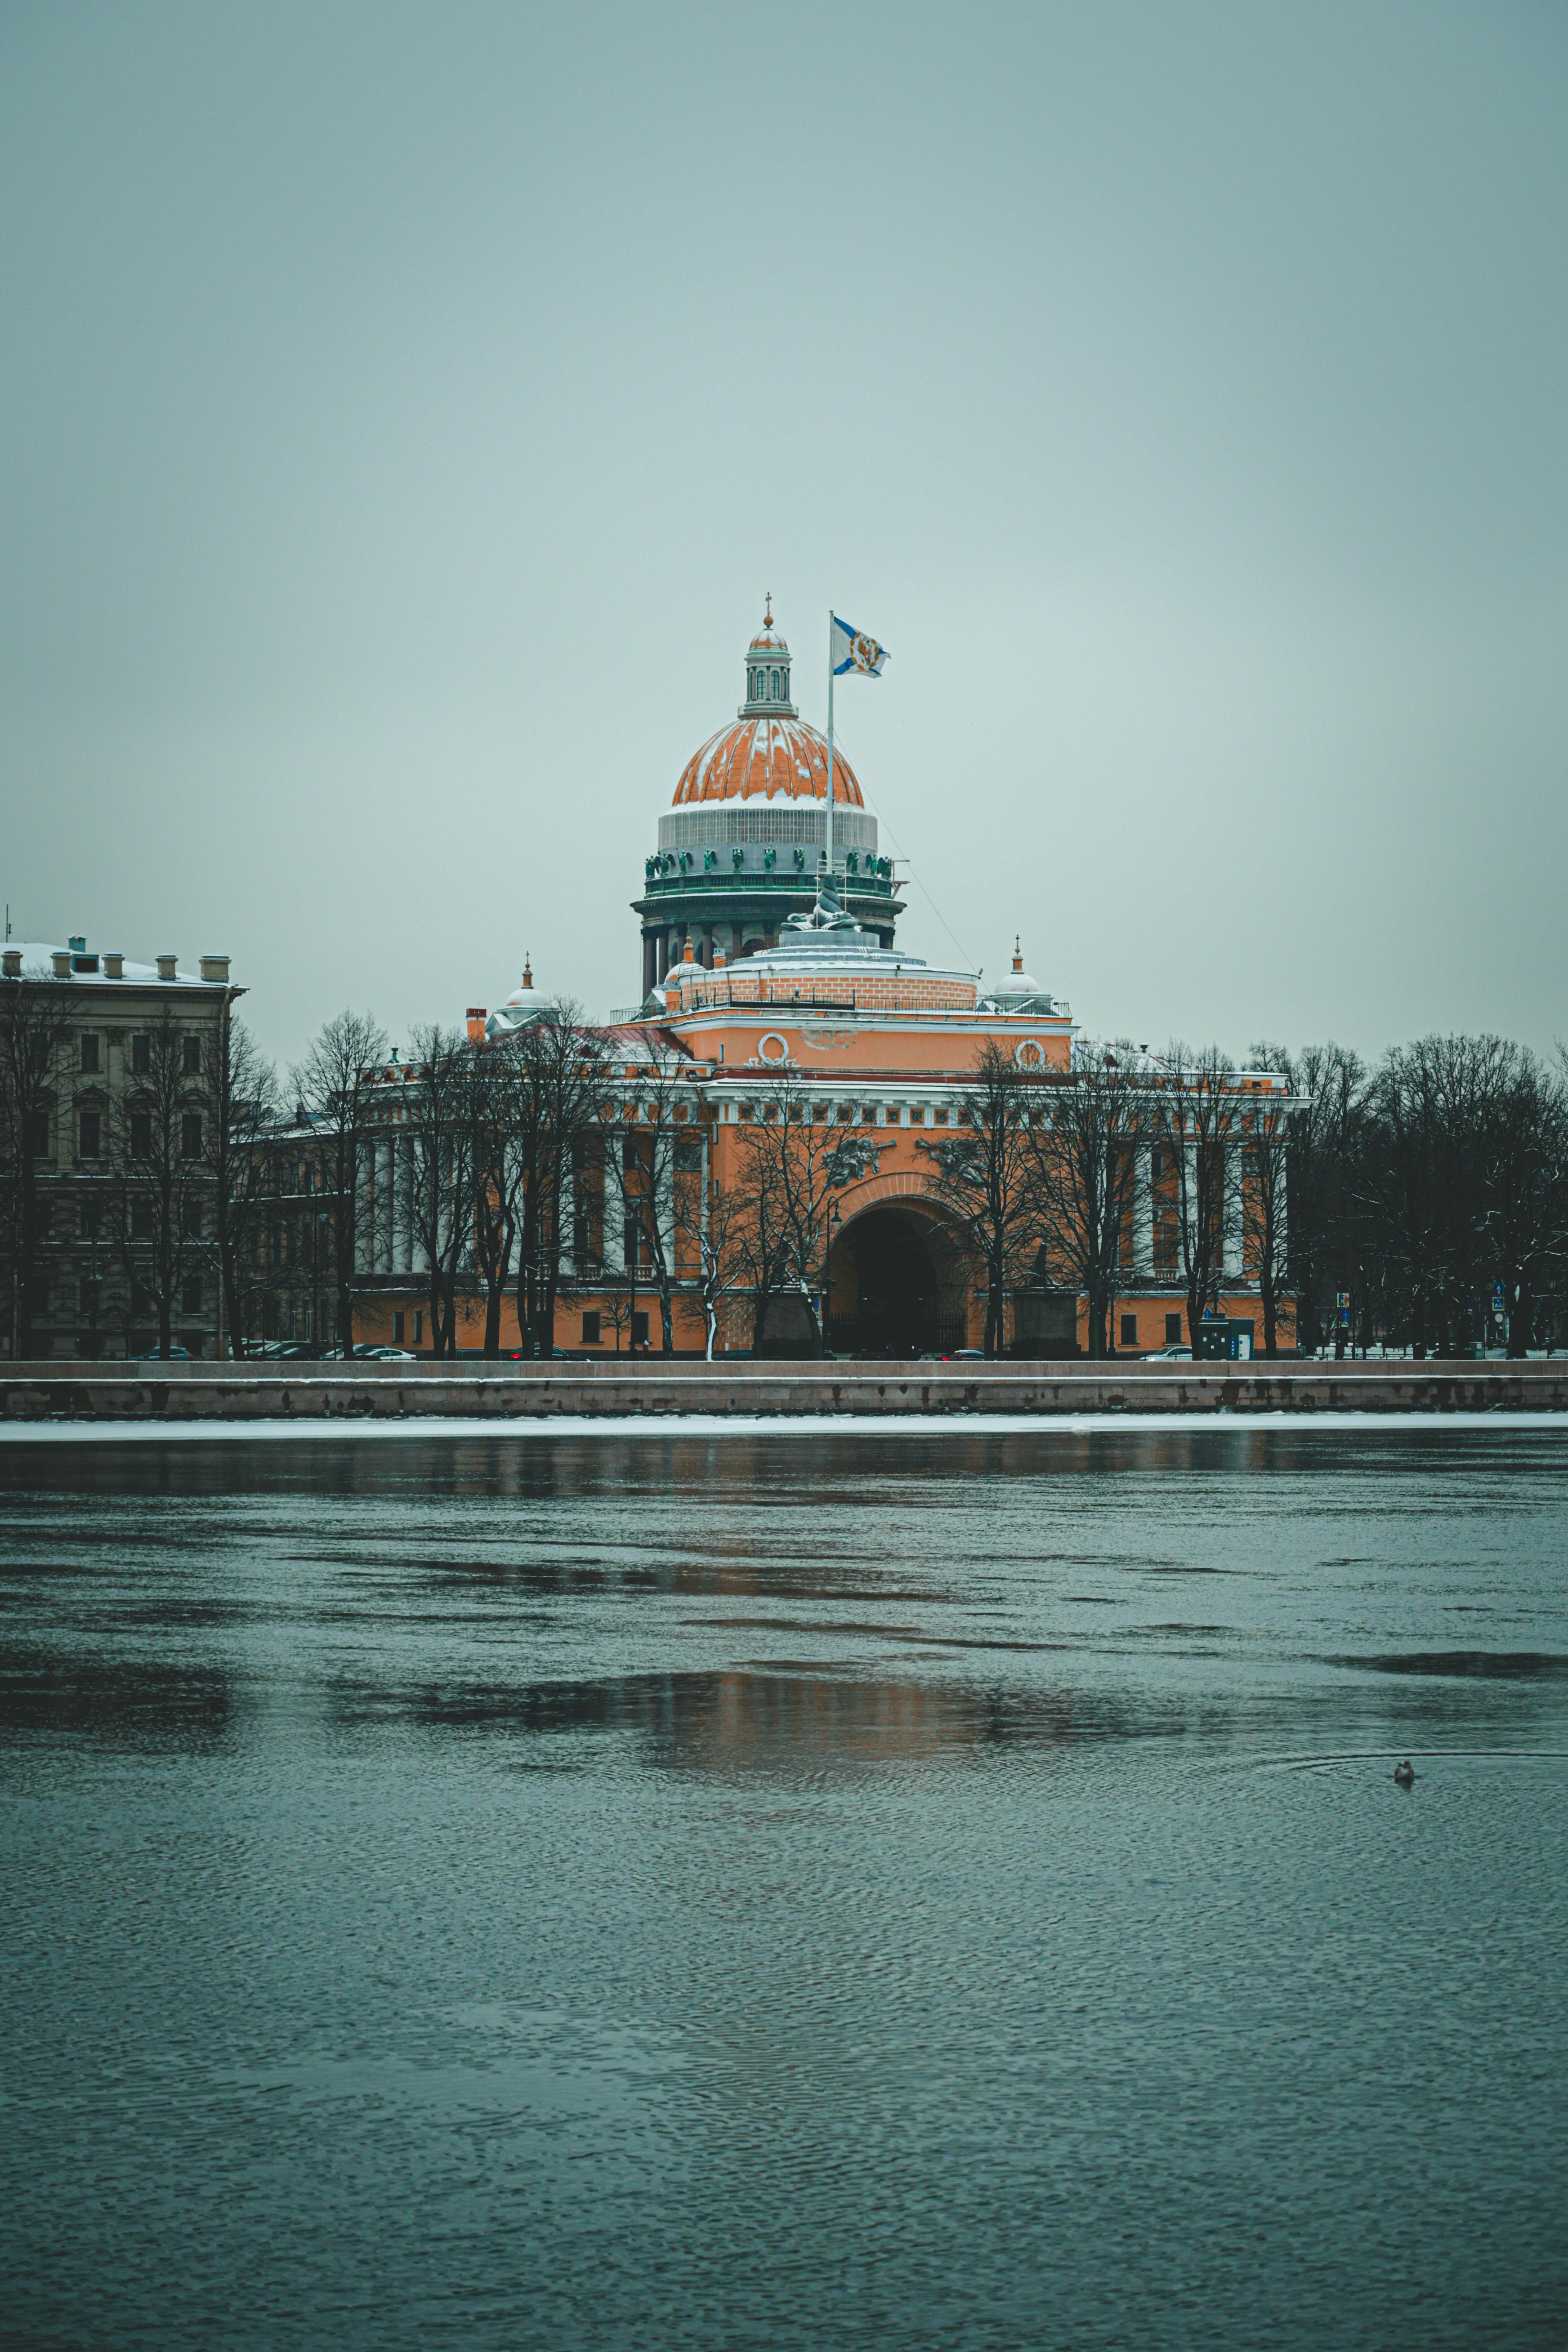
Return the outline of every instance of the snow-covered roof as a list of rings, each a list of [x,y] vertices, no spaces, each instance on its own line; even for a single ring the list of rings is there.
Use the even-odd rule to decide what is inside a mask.
[[[106,951],[89,950],[74,942],[10,940],[4,943],[6,955],[20,953],[22,977],[52,977],[55,970],[54,959],[58,954],[69,957],[69,980],[78,984],[197,987],[222,983],[203,981],[200,974],[177,969],[171,982],[162,980],[156,965],[121,958],[120,973],[111,976],[105,969]]]

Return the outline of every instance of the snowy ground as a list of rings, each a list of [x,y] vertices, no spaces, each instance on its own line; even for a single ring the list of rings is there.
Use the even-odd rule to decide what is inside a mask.
[[[1491,1429],[1503,1426],[1568,1434],[1568,1413],[1497,1411],[1477,1412],[1226,1412],[1074,1414],[900,1413],[752,1415],[648,1414],[624,1417],[580,1416],[450,1417],[418,1414],[384,1419],[323,1419],[52,1422],[0,1423],[0,1443],[85,1444],[93,1443],[359,1440],[382,1441],[437,1436],[533,1439],[559,1437],[737,1436],[797,1439],[804,1434],[952,1435],[1190,1430],[1264,1427],[1273,1430]]]

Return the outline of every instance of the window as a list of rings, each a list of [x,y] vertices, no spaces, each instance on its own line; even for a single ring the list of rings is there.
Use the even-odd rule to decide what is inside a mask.
[[[934,1123],[939,1126],[945,1126],[949,1124],[949,1111],[945,1108],[938,1108],[934,1114]]]
[[[100,1313],[102,1287],[101,1280],[94,1276],[83,1276],[79,1283],[79,1313],[84,1319],[95,1320]]]
[[[203,1286],[201,1277],[197,1276],[185,1278],[182,1283],[181,1293],[181,1312],[187,1314],[196,1314],[201,1311]]]
[[[1121,1318],[1121,1345],[1124,1348],[1132,1348],[1138,1345],[1137,1318],[1135,1315],[1124,1314]]]
[[[203,1123],[200,1114],[187,1114],[183,1116],[181,1125],[181,1157],[187,1160],[200,1158],[203,1147]]]
[[[79,1114],[79,1157],[84,1160],[96,1160],[101,1156],[101,1114],[95,1110],[85,1110]]]
[[[399,1346],[404,1345],[405,1319],[405,1310],[395,1310],[393,1316],[393,1343]]]
[[[585,1345],[601,1345],[601,1313],[596,1310],[584,1310],[582,1318],[582,1342]]]
[[[185,1034],[182,1040],[183,1052],[182,1067],[185,1076],[200,1076],[202,1068],[201,1039],[198,1035]]]
[[[196,1239],[202,1236],[204,1223],[204,1202],[198,1198],[185,1200],[182,1206],[181,1230],[185,1238]]]
[[[79,1066],[82,1073],[96,1074],[100,1068],[100,1040],[98,1034],[93,1033],[82,1033],[79,1041],[80,1055]]]
[[[152,1117],[150,1112],[132,1110],[130,1119],[130,1145],[132,1156],[137,1159],[146,1159],[152,1157]]]
[[[649,1338],[649,1317],[647,1311],[637,1310],[631,1315],[631,1347],[647,1346]]]
[[[145,1075],[150,1071],[150,1038],[144,1034],[136,1034],[131,1037],[131,1066],[133,1074]]]
[[[900,1113],[897,1108],[889,1108],[885,1114],[885,1123],[889,1125],[899,1125],[900,1120]]]
[[[30,1155],[35,1158],[47,1158],[49,1154],[49,1118],[47,1111],[37,1111],[28,1115],[27,1124]]]
[[[154,1214],[153,1202],[146,1199],[137,1199],[132,1204],[132,1237],[133,1241],[152,1241],[154,1237]]]
[[[925,1115],[922,1108],[915,1108],[910,1110],[910,1125],[924,1125]]]
[[[79,1238],[91,1242],[101,1238],[101,1202],[95,1199],[86,1199],[79,1203]]]
[[[153,1306],[150,1292],[141,1278],[133,1277],[131,1284],[130,1307],[132,1317],[139,1318],[146,1318],[153,1313]]]
[[[637,1138],[627,1137],[623,1139],[622,1151],[622,1166],[625,1172],[634,1171],[640,1164]]]
[[[424,1314],[422,1310],[414,1310],[414,1342],[416,1346],[422,1344]]]
[[[1167,1345],[1181,1344],[1183,1340],[1183,1316],[1179,1313],[1165,1315],[1165,1339]]]

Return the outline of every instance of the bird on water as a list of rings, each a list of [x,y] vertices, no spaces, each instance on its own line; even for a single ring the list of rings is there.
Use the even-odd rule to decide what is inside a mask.
[[[1395,1783],[1404,1788],[1411,1787],[1416,1776],[1409,1759],[1405,1759],[1397,1765],[1393,1775]]]

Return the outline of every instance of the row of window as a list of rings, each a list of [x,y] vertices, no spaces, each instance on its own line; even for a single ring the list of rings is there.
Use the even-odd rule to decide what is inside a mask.
[[[142,1280],[132,1278],[125,1306],[121,1310],[109,1295],[105,1277],[85,1275],[79,1277],[76,1286],[75,1311],[80,1318],[96,1323],[108,1311],[125,1311],[134,1320],[142,1321],[156,1316],[157,1307],[153,1292]],[[178,1312],[185,1316],[201,1316],[206,1302],[205,1284],[200,1274],[183,1278],[178,1288]],[[28,1305],[32,1314],[47,1317],[51,1308],[50,1286],[47,1276],[33,1277],[28,1286]]]
[[[77,1205],[78,1239],[95,1244],[111,1237],[108,1231],[103,1200],[90,1197],[81,1200]],[[130,1236],[132,1241],[154,1241],[157,1237],[157,1213],[154,1200],[136,1196],[131,1202]],[[205,1233],[205,1202],[200,1196],[190,1196],[179,1202],[179,1231],[184,1239],[201,1239]]]
[[[1120,1345],[1126,1349],[1140,1346],[1138,1316],[1128,1313],[1120,1317]],[[1184,1318],[1180,1312],[1164,1314],[1164,1345],[1182,1344],[1184,1338]]]
[[[78,1160],[94,1161],[104,1157],[104,1113],[96,1109],[86,1109],[78,1114]],[[153,1119],[151,1112],[132,1110],[129,1118],[129,1150],[132,1160],[148,1160],[153,1157]],[[181,1117],[179,1156],[183,1160],[199,1160],[204,1150],[204,1119],[201,1114],[186,1113]],[[47,1112],[34,1115],[30,1134],[31,1155],[36,1158],[49,1157],[49,1121]]]
[[[98,1074],[103,1066],[100,1059],[103,1039],[100,1033],[85,1032],[79,1034],[79,1069],[84,1074]],[[152,1038],[148,1034],[134,1033],[129,1039],[129,1066],[133,1075],[150,1075]],[[199,1035],[185,1033],[181,1039],[182,1075],[197,1077],[202,1072],[202,1041]]]
[[[784,701],[788,699],[789,669],[758,667],[750,669],[750,699],[753,701]]]
[[[910,1107],[907,1111],[897,1106],[841,1104],[831,1106],[821,1102],[802,1107],[794,1114],[797,1123],[826,1123],[854,1127],[898,1126],[907,1121],[912,1128],[926,1125],[929,1112],[922,1107]],[[938,1108],[929,1113],[930,1122],[936,1127],[947,1127],[952,1118],[947,1108]],[[742,1102],[736,1108],[736,1117],[742,1124],[756,1118],[756,1106]],[[763,1123],[773,1123],[778,1118],[777,1106],[766,1105],[763,1112]]]
[[[612,1311],[612,1322],[619,1321],[619,1328],[626,1329],[630,1345],[633,1349],[647,1346],[649,1341],[649,1312],[632,1308],[628,1305],[624,1313],[618,1308]],[[603,1325],[605,1318],[600,1310],[584,1310],[582,1316],[581,1345],[595,1346],[603,1344]]]

